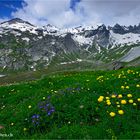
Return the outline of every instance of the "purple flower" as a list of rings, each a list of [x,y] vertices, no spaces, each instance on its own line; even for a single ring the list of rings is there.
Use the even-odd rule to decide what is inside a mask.
[[[36,114],[32,116],[32,119],[37,119],[41,116],[37,114]]]
[[[35,113],[32,117],[32,122],[34,125],[38,125],[39,123],[39,121],[40,115],[36,114]]]
[[[51,114],[51,112],[50,112],[47,113],[49,117]]]

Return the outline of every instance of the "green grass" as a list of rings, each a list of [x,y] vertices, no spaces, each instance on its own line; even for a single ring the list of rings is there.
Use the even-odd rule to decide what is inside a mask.
[[[24,83],[18,83],[14,85],[0,86],[0,128],[3,127],[0,131],[0,139],[9,138],[9,137],[4,136],[4,134],[14,135],[10,138],[17,139],[21,138],[24,139],[125,139],[140,139],[140,126],[139,122],[140,118],[140,102],[136,99],[140,98],[140,87],[136,87],[136,85],[140,85],[140,67],[136,68],[129,68],[115,71],[96,71],[74,72],[65,72],[44,77],[43,79],[39,80],[32,81]],[[137,105],[128,103],[129,97],[128,99],[127,94],[132,94],[132,98],[135,104]],[[112,105],[107,106],[105,97],[109,97]],[[104,96],[104,100],[102,102],[98,102],[98,99],[100,96]],[[124,98],[127,102],[127,104],[123,105],[120,102]],[[123,110],[124,114],[119,116],[118,110]],[[115,112],[116,116],[112,117],[110,116],[110,112]],[[116,97],[122,93],[122,99]],[[116,104],[117,101],[120,105],[120,109]],[[115,94],[116,98],[112,98],[111,96]],[[120,87],[122,86],[126,87],[123,89]],[[126,86],[130,86],[127,90]],[[129,69],[132,71],[127,71]]]

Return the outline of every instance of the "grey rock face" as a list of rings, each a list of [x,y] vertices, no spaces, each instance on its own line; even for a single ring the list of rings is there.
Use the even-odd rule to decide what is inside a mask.
[[[121,26],[118,24],[116,24],[112,29],[112,30],[114,33],[123,34],[130,32],[124,28],[127,28],[125,26]]]
[[[120,69],[124,67],[122,63],[120,62],[114,62],[113,65],[112,70],[116,70]]]

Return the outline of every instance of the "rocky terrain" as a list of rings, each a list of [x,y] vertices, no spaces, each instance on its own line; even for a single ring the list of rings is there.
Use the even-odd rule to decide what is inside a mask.
[[[95,68],[98,66],[101,67],[107,67],[110,69],[115,69],[116,63],[128,63],[139,59],[140,55],[140,46],[139,48],[140,40],[140,24],[136,26],[121,26],[117,24],[113,27],[108,27],[104,25],[92,26],[80,26],[75,28],[61,29],[49,24],[42,27],[38,27],[28,22],[21,19],[16,18],[9,21],[6,21],[0,24],[0,72],[9,71],[28,70],[35,71],[43,68],[52,67],[66,67],[69,65],[74,65],[75,68],[79,63],[83,66]],[[137,64],[136,62],[135,65],[139,65],[139,60]]]

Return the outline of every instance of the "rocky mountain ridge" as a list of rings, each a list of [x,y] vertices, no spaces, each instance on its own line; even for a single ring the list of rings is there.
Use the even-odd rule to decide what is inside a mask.
[[[96,64],[102,64],[114,61],[118,61],[126,55],[129,56],[127,53],[136,46],[139,51],[140,37],[140,24],[137,26],[121,26],[117,24],[113,27],[106,27],[105,25],[91,26],[86,26],[84,27],[80,26],[75,28],[61,29],[56,27],[49,24],[42,27],[38,27],[28,22],[21,19],[16,18],[9,21],[4,22],[0,24],[0,71],[15,70],[22,70],[20,69],[29,70],[35,70],[47,67],[50,65],[62,65],[85,62],[88,63],[88,62]],[[134,50],[132,55],[135,55]],[[134,57],[131,55],[132,59]],[[138,58],[140,55],[137,55]]]

